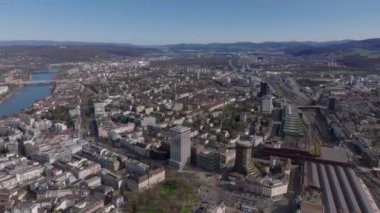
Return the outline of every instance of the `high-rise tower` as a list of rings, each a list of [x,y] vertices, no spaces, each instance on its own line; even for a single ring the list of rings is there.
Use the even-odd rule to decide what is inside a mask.
[[[240,141],[236,143],[236,154],[234,170],[242,174],[247,174],[248,172],[251,161],[252,153],[252,148],[253,144],[251,142],[247,141]]]
[[[191,150],[191,130],[189,127],[179,126],[175,126],[177,127],[173,127],[170,131],[170,154],[169,165],[170,165],[181,170],[190,162]]]

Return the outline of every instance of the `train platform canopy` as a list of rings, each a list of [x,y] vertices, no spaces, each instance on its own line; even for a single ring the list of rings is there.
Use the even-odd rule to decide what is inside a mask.
[[[321,192],[322,202],[325,212],[376,212],[380,212],[369,190],[360,178],[356,174],[352,168],[346,166],[334,164],[329,164],[306,161],[303,168],[303,192],[307,192],[310,189],[319,189]],[[313,200],[308,202],[313,204]],[[315,202],[315,204],[319,204],[321,202]]]

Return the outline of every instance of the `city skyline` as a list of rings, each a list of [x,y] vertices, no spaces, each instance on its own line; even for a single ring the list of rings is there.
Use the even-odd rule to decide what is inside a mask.
[[[376,21],[380,19],[380,3],[372,0],[357,1],[333,2],[328,1],[308,2],[297,0],[287,2],[276,0],[265,1],[261,0],[249,1],[244,0],[232,1],[203,1],[197,0],[186,2],[179,2],[170,0],[158,1],[122,1],[118,0],[106,1],[56,1],[31,1],[27,0],[19,1],[4,0],[0,5],[0,40],[41,40],[125,43],[143,45],[155,45],[185,43],[224,43],[245,41],[250,42],[283,41],[326,41],[352,39],[356,40],[379,37],[380,33]]]

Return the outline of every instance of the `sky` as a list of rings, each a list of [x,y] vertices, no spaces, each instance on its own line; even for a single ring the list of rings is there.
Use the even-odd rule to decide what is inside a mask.
[[[351,39],[362,39],[380,37],[380,0],[374,0],[0,0],[0,40],[44,40],[67,41],[106,42],[142,44],[148,45],[155,44],[231,42],[248,41],[254,42],[275,41],[321,41]]]

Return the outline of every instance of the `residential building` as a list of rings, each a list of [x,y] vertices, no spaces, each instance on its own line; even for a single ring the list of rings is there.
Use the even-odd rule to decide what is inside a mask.
[[[156,169],[150,170],[148,174],[142,176],[134,175],[131,176],[127,178],[127,185],[130,190],[135,190],[139,192],[141,192],[154,186],[164,181],[165,179],[165,169],[161,167],[160,167]]]

